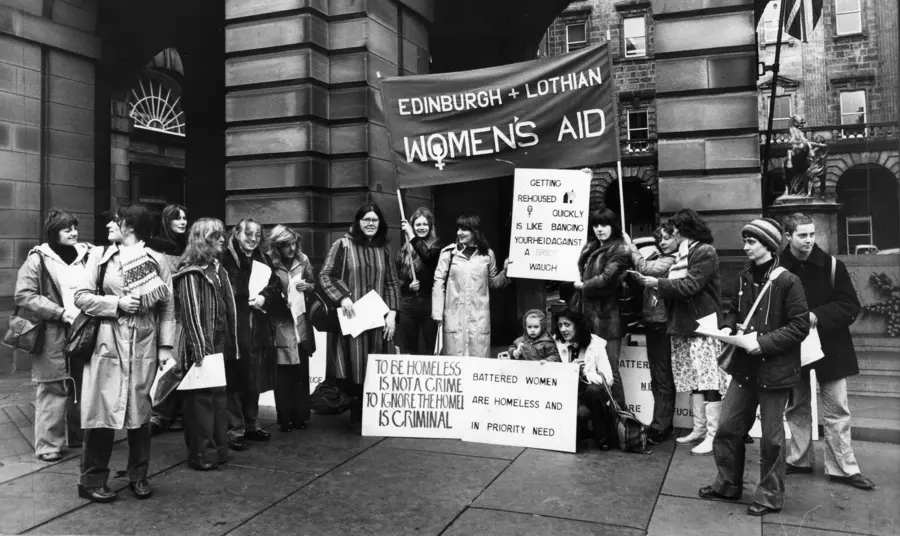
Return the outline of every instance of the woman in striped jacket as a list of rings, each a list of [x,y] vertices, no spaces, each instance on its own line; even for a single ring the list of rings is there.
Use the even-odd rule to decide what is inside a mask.
[[[225,244],[225,227],[219,219],[201,218],[191,226],[186,250],[178,265],[178,270],[173,278],[176,306],[184,331],[181,350],[187,368],[202,366],[205,356],[222,353],[225,361],[235,361],[238,357],[235,301],[229,278],[220,261]],[[190,467],[202,471],[210,470],[227,461],[228,445],[226,430],[226,387],[218,387],[183,391],[183,419]]]
[[[337,380],[354,401],[351,407],[351,424],[357,431],[361,428],[363,387],[365,379],[367,359],[370,353],[393,353],[396,316],[400,301],[398,276],[386,238],[387,232],[387,223],[379,206],[373,203],[365,203],[358,208],[349,233],[335,242],[331,247],[319,276],[321,286],[330,299],[340,304],[346,316],[353,317],[353,304],[373,289],[385,302],[389,310],[385,318],[385,326],[363,332],[357,337],[344,336],[339,333],[328,333],[328,359],[326,367],[326,377]]]

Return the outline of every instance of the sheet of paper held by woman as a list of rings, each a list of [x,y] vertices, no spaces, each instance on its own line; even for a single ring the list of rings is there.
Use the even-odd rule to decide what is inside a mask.
[[[352,337],[357,337],[365,331],[385,326],[385,315],[389,312],[389,308],[380,296],[374,290],[370,291],[353,304],[353,316],[349,318],[345,315],[343,308],[338,308],[337,312],[341,330],[344,335],[349,335]]]
[[[746,350],[749,350],[757,347],[757,333],[753,332],[745,334],[731,335],[726,335],[721,332],[718,323],[717,315],[714,313],[697,320],[698,326],[695,330],[697,334],[710,337],[723,342],[737,346]]]

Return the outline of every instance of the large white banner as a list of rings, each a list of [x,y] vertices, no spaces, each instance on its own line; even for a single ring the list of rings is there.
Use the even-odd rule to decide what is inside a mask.
[[[464,358],[426,356],[369,354],[364,388],[362,434],[369,436],[383,436],[429,438],[459,438],[464,419],[463,415],[464,397],[462,389],[463,373],[462,363]]]
[[[516,261],[508,267],[508,276],[518,278],[565,281],[576,281],[579,276],[577,262],[588,232],[589,206],[591,176],[578,170],[526,169],[515,169],[511,240],[509,258]]]
[[[466,411],[464,417],[463,440],[485,443],[575,452],[576,438],[578,364],[571,364],[470,358],[464,365]]]

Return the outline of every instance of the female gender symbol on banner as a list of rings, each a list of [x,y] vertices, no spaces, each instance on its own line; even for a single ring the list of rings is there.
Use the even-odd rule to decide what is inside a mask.
[[[435,167],[442,171],[446,165],[443,161],[448,153],[447,141],[439,134],[434,134],[428,138],[429,155],[435,160]],[[438,142],[432,141],[436,138],[440,141]]]

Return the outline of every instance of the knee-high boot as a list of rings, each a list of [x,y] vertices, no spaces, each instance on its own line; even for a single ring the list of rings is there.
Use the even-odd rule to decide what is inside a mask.
[[[713,442],[718,426],[722,403],[721,401],[716,402],[706,402],[706,419],[707,431],[706,436],[702,442],[691,450],[692,455],[707,455],[712,454],[713,448]]]
[[[691,398],[693,418],[693,429],[691,433],[683,437],[675,439],[678,444],[685,444],[693,443],[703,440],[707,433],[707,421],[704,394],[692,394]]]

